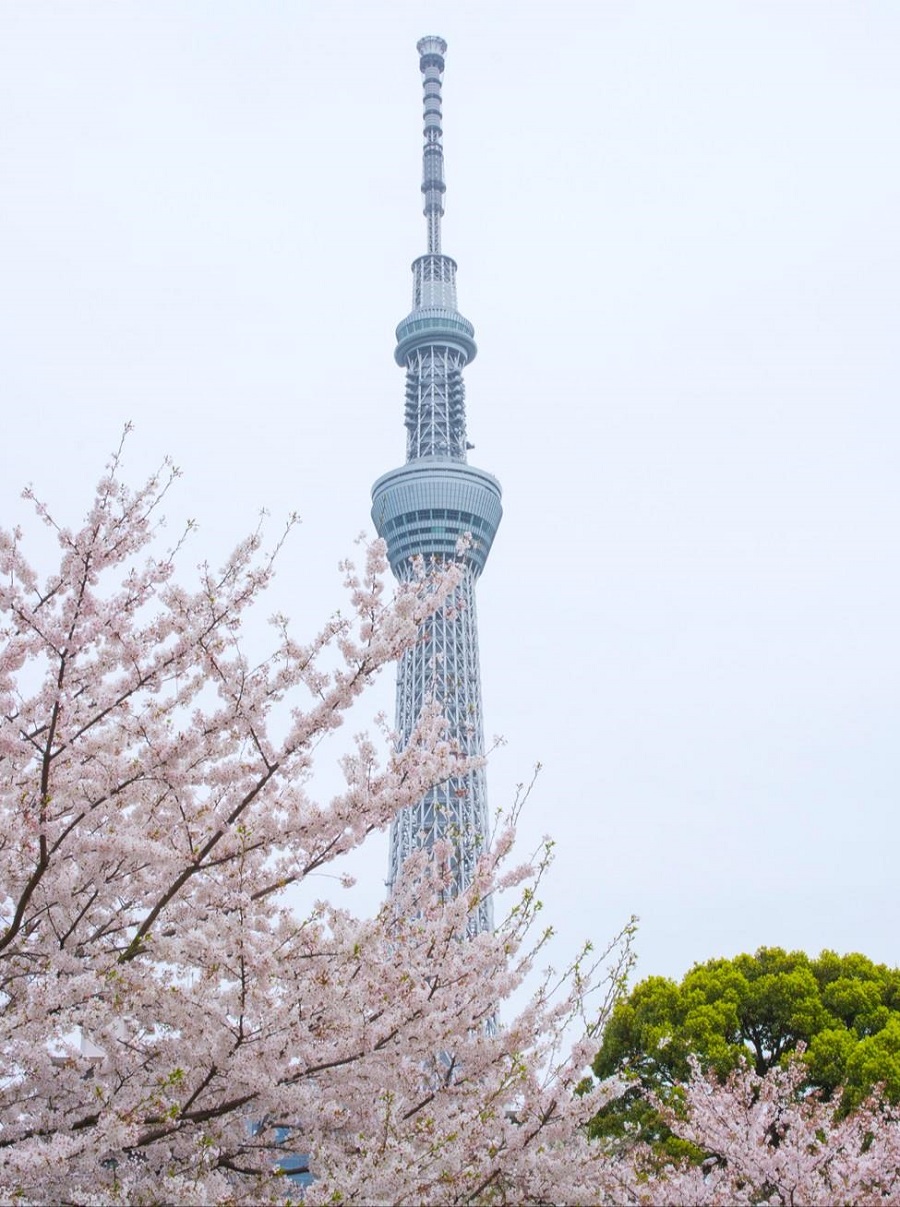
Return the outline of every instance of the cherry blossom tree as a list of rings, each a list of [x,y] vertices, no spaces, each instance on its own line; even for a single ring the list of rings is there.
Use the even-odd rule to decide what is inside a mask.
[[[135,492],[123,484],[116,455],[80,528],[64,528],[39,501],[34,507],[59,540],[60,564],[43,580],[26,560],[20,530],[0,534],[0,1199],[33,1203],[283,1202],[302,1193],[282,1168],[305,1153],[315,1180],[302,1191],[305,1202],[595,1202],[601,1195],[607,1156],[585,1139],[583,1125],[613,1090],[572,1093],[596,1048],[596,1029],[629,963],[630,926],[600,959],[609,972],[591,1000],[593,957],[583,953],[560,975],[544,975],[517,1016],[505,1020],[502,1005],[532,971],[546,937],[534,928],[547,846],[521,865],[510,863],[516,808],[502,824],[468,891],[452,895],[446,847],[411,859],[394,894],[370,920],[323,901],[301,918],[291,907],[290,892],[440,781],[469,767],[447,739],[438,709],[428,710],[407,749],[380,756],[378,744],[363,733],[343,763],[346,788],[323,802],[313,792],[314,755],[381,669],[421,636],[429,614],[453,605],[460,572],[454,565],[387,591],[383,547],[370,547],[362,570],[345,567],[350,607],[302,644],[276,615],[270,655],[251,662],[241,636],[274,571],[258,531],[239,545],[220,572],[202,565],[193,587],[175,581],[185,544],[159,553],[158,509],[174,475],[167,467]],[[495,933],[465,939],[467,916],[481,895],[502,892],[508,908]]]
[[[825,1101],[822,1092],[807,1090],[808,1068],[796,1057],[784,1066],[776,1066],[761,1076],[745,1066],[720,1081],[713,1072],[703,1072],[695,1058],[691,1077],[684,1087],[684,1110],[675,1111],[659,1099],[655,1102],[674,1134],[709,1155],[701,1164],[687,1162],[661,1169],[658,1150],[645,1142],[611,1160],[603,1173],[619,1185],[618,1201],[663,1207],[696,1204],[723,1207],[745,1204],[775,1204],[790,1207],[815,1207],[822,1204],[859,1205],[900,1203],[900,1110],[881,1096],[873,1096],[845,1115],[833,1100]]]

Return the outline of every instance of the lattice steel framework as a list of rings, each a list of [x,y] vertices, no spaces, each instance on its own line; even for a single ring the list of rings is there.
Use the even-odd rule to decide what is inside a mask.
[[[442,138],[441,89],[446,43],[439,37],[425,37],[418,44],[424,92],[423,196],[427,230],[427,253],[413,262],[413,309],[397,328],[396,361],[406,369],[405,423],[407,434],[407,464],[381,477],[374,485],[372,517],[379,535],[386,539],[392,571],[401,581],[412,573],[412,558],[454,558],[459,537],[472,534],[459,597],[426,625],[420,642],[403,657],[398,670],[396,724],[401,744],[408,742],[424,705],[436,699],[446,715],[451,736],[468,755],[481,755],[484,743],[474,583],[484,567],[502,515],[500,484],[491,475],[468,465],[463,370],[476,354],[473,325],[457,311],[455,261],[440,252],[445,188]],[[416,806],[401,811],[391,825],[389,883],[393,886],[406,856],[443,838],[452,842],[454,882],[458,891],[470,882],[476,860],[488,842],[488,815],[484,771],[478,770],[431,790]],[[482,901],[471,924],[474,931],[492,928],[491,904]]]

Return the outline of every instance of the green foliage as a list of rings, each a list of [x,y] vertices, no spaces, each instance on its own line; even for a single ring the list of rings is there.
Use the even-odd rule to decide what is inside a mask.
[[[840,1108],[845,1111],[859,1103],[877,1084],[883,1084],[888,1099],[900,1102],[900,970],[877,965],[859,953],[842,956],[826,950],[817,958],[777,948],[761,948],[755,954],[712,960],[691,969],[680,983],[654,976],[639,983],[614,1009],[592,1068],[598,1079],[618,1075],[635,1082],[624,1097],[601,1111],[591,1123],[591,1134],[602,1139],[638,1138],[652,1142],[665,1160],[678,1155],[671,1146],[679,1146],[644,1094],[653,1090],[677,1112],[681,1085],[689,1078],[691,1057],[722,1078],[745,1061],[760,1075],[791,1058],[801,1044],[810,1085],[830,1096],[843,1086]]]

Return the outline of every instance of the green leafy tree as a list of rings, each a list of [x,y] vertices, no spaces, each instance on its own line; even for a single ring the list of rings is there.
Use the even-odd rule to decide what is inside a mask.
[[[664,1159],[702,1155],[675,1138],[644,1094],[653,1090],[677,1112],[691,1074],[690,1059],[696,1057],[702,1069],[723,1079],[745,1062],[760,1077],[793,1057],[800,1047],[807,1072],[806,1085],[821,1090],[827,1099],[841,1089],[838,1109],[845,1112],[864,1100],[874,1087],[881,1084],[889,1101],[900,1102],[900,970],[879,965],[860,954],[839,955],[826,950],[817,958],[777,948],[760,948],[755,954],[712,960],[691,969],[680,983],[654,976],[639,983],[614,1009],[592,1068],[598,1079],[618,1075],[634,1083],[625,1095],[609,1105],[592,1120],[591,1132],[597,1138],[646,1140],[654,1144]]]

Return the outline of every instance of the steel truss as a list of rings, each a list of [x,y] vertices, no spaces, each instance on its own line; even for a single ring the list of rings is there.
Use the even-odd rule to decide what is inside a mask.
[[[403,655],[397,674],[396,727],[401,750],[409,743],[424,706],[435,701],[447,720],[447,737],[466,756],[479,757],[484,754],[484,743],[475,597],[475,574],[467,566],[457,595],[423,627],[420,641]],[[451,871],[457,891],[471,882],[477,860],[488,846],[489,830],[485,774],[483,766],[431,789],[418,804],[400,811],[392,823],[390,835],[389,882],[392,886],[406,858],[416,849],[431,848],[438,840],[447,840],[451,848]],[[470,927],[477,931],[493,928],[491,900],[480,901]]]

